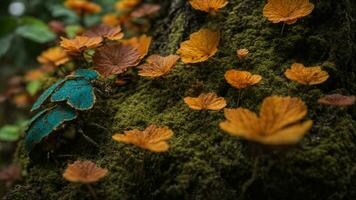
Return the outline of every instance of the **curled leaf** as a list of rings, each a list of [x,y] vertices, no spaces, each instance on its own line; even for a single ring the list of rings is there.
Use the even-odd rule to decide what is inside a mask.
[[[254,85],[258,83],[262,80],[262,77],[259,75],[254,75],[247,71],[232,70],[228,70],[225,74],[225,78],[228,83],[232,86],[238,89],[240,89],[248,87]]]
[[[124,45],[120,43],[111,43],[100,48],[96,51],[93,57],[93,61],[95,64],[95,69],[101,74],[105,77],[116,74],[120,74],[126,71],[131,67],[138,65],[140,61],[140,55],[138,51],[133,47],[129,45]]]
[[[177,53],[180,54],[181,58],[184,63],[196,63],[203,62],[207,60],[211,57],[217,52],[218,48],[217,48],[220,40],[220,36],[219,32],[215,32],[208,29],[202,29],[197,32],[193,33],[190,35],[190,39],[181,43]]]
[[[79,16],[84,15],[86,15],[101,12],[102,9],[101,8],[98,4],[91,2],[87,0],[66,0],[64,4],[68,8],[75,11]]]
[[[294,23],[300,18],[304,17],[308,15],[313,11],[314,7],[314,5],[307,0],[269,0],[267,4],[265,6],[263,10],[263,15],[268,18],[268,20],[274,23],[278,23],[283,22],[288,24],[292,24]]]
[[[193,8],[199,10],[210,13],[210,14],[214,14],[220,9],[224,7],[228,4],[228,0],[189,0],[189,2]]]
[[[105,177],[108,172],[108,170],[103,168],[98,167],[96,164],[90,161],[76,161],[72,164],[69,164],[65,171],[64,170],[63,176],[65,179],[71,182],[78,182],[87,184],[88,183],[93,183],[98,181],[104,177]]]
[[[152,42],[152,37],[146,36],[147,35],[143,35],[139,37],[134,37],[130,39],[121,42],[126,45],[130,45],[136,48],[140,54],[140,57],[141,59],[145,57],[147,54],[149,50],[151,42]]]
[[[356,99],[356,97],[354,96],[346,96],[339,94],[330,94],[332,95],[327,95],[323,97],[318,99],[318,103],[326,105],[341,106],[349,106],[354,104]]]
[[[171,55],[164,57],[157,55],[153,55],[148,57],[146,61],[147,63],[142,65],[138,67],[140,69],[139,74],[141,76],[145,76],[154,78],[155,77],[159,77],[165,75],[170,72],[170,71],[176,64],[179,59],[179,56],[175,55]]]
[[[155,125],[151,125],[148,127],[143,131],[138,130],[136,129],[129,131],[125,131],[124,134],[116,134],[111,137],[116,141],[133,144],[141,148],[149,150],[153,152],[163,152],[168,151],[169,146],[167,142],[165,142],[173,136],[173,131],[171,130],[167,127],[158,127]]]
[[[125,36],[124,35],[121,31],[121,27],[119,26],[117,26],[115,27],[104,24],[100,24],[91,28],[90,30],[86,31],[83,35],[87,37],[101,37],[102,39],[117,40],[121,39]]]
[[[69,39],[62,37],[61,38],[60,45],[67,53],[71,55],[76,56],[88,49],[96,48],[97,47],[101,45],[102,39],[101,37],[90,37],[82,36],[78,36],[73,39]]]
[[[305,135],[312,125],[312,121],[308,120],[304,122],[299,122],[304,118],[307,113],[307,108],[302,100],[297,98],[273,96],[265,98],[262,104],[259,117],[253,112],[245,108],[229,109],[225,109],[225,115],[226,121],[220,123],[220,128],[232,135],[241,137],[248,140],[270,145],[280,145],[295,144]]]
[[[226,102],[224,98],[223,97],[219,97],[214,93],[210,93],[204,94],[205,93],[201,94],[196,98],[190,97],[185,97],[184,100],[187,105],[192,109],[197,110],[219,110],[223,109],[226,105]]]
[[[41,55],[37,57],[37,61],[42,64],[46,65],[57,66],[67,63],[69,60],[69,58],[65,51],[60,47],[52,47],[41,53]]]
[[[302,64],[298,63],[294,63],[291,67],[291,68],[286,70],[285,75],[288,79],[292,80],[304,85],[315,85],[320,84],[326,81],[329,77],[328,73],[320,69],[322,68],[318,66],[314,67],[306,67]]]

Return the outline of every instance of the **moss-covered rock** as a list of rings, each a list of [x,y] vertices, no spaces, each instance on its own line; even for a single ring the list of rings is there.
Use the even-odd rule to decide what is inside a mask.
[[[287,27],[281,36],[282,24],[272,24],[262,16],[264,1],[256,0],[231,0],[227,7],[213,17],[191,9],[185,0],[162,1],[163,8],[160,16],[152,21],[152,31],[154,42],[151,52],[165,55],[175,52],[180,42],[186,39],[190,33],[204,27],[221,30],[221,43],[216,58],[200,64],[186,65],[180,62],[168,76],[154,80],[132,76],[127,85],[116,88],[114,93],[108,97],[100,97],[94,110],[83,117],[87,125],[84,129],[101,146],[97,150],[80,138],[60,148],[53,160],[30,161],[20,147],[16,161],[24,165],[28,173],[22,184],[16,186],[4,199],[88,199],[92,198],[84,186],[66,182],[61,175],[66,165],[78,159],[89,159],[110,170],[108,176],[94,186],[99,199],[356,199],[356,136],[355,109],[320,106],[316,101],[322,95],[337,92],[345,94],[355,94],[356,43],[355,36],[356,2],[349,0],[328,0],[314,1],[316,8],[312,14]],[[219,129],[218,123],[224,119],[223,112],[207,111],[193,111],[184,104],[183,97],[213,91],[226,98],[229,107],[243,106],[257,112],[263,99],[271,95],[288,95],[302,98],[308,106],[308,118],[314,120],[313,128],[300,144],[292,147],[270,148],[252,144],[230,136]],[[171,147],[168,153],[155,154],[140,149],[134,146],[114,142],[110,137],[114,133],[135,128],[143,129],[150,124],[165,125],[170,127],[175,133],[170,142]],[[319,86],[301,86],[286,79],[282,73],[294,62],[301,62],[307,65],[320,65],[330,73],[330,80]],[[224,79],[225,71],[233,68],[247,70],[263,76],[263,80],[260,85],[245,89],[241,93],[227,84]],[[236,57],[236,48],[246,48],[250,50],[250,54],[245,60],[239,61]],[[89,126],[89,122],[95,122],[109,129],[109,133],[97,128]]]

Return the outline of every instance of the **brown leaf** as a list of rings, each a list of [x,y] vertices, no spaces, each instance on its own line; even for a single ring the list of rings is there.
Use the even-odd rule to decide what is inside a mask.
[[[285,76],[289,79],[297,82],[304,85],[315,85],[320,84],[324,82],[329,78],[329,74],[325,71],[322,70],[320,66],[312,67],[306,67],[302,64],[298,63],[294,63],[291,67],[291,68],[286,70],[285,72]]]
[[[214,93],[210,93],[204,94],[205,93],[201,94],[196,98],[190,97],[185,97],[184,100],[187,105],[192,109],[197,110],[220,110],[226,106],[226,102],[224,98],[223,97],[219,97]]]
[[[142,65],[138,67],[140,69],[139,74],[141,76],[145,76],[154,78],[155,77],[159,77],[165,75],[170,72],[170,71],[176,64],[180,57],[176,55],[171,55],[164,57],[157,55],[153,55],[149,57],[148,57],[146,61],[147,63]]]
[[[104,24],[100,24],[91,28],[91,29],[87,31],[82,35],[89,37],[102,37],[103,39],[116,40],[122,39],[124,36],[125,35],[121,32],[121,28],[122,27],[118,26],[115,27]]]
[[[8,187],[12,186],[14,182],[21,180],[21,167],[17,165],[11,165],[5,168],[0,171],[0,181],[4,181],[5,182],[7,187]]]
[[[138,17],[136,18],[142,17],[149,16],[153,15],[159,11],[161,7],[159,4],[151,4],[145,3],[131,13],[132,18],[133,17]]]
[[[93,57],[93,61],[95,64],[95,69],[99,72],[105,77],[116,74],[120,74],[126,71],[131,67],[138,65],[140,61],[140,55],[138,51],[133,47],[129,45],[124,45],[120,43],[111,43],[100,48],[96,51]]]
[[[330,94],[332,95],[327,95],[323,97],[318,100],[318,103],[327,105],[342,106],[349,106],[354,104],[355,102],[356,97],[354,96],[346,96],[339,94]]]

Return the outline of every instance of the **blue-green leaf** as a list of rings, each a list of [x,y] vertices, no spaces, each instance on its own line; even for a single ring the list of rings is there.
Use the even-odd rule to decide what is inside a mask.
[[[63,86],[53,93],[51,97],[51,102],[57,102],[66,101],[67,104],[74,108],[78,110],[88,110],[92,108],[95,102],[95,98],[94,89],[90,82],[88,80],[84,79],[73,79],[71,80],[67,80],[63,85]]]
[[[28,153],[30,153],[36,144],[41,143],[42,139],[46,137],[63,124],[68,121],[74,120],[77,116],[75,110],[70,107],[66,105],[59,105],[53,108],[43,111],[36,115],[31,121],[29,127],[26,132],[25,143],[25,148]]]
[[[31,109],[31,111],[37,110],[50,96],[65,80],[63,79],[61,79],[59,80],[46,90],[41,94],[33,105]]]

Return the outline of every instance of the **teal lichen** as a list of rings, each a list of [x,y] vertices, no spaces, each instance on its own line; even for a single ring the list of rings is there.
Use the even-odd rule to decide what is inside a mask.
[[[355,125],[355,112],[347,108],[329,107],[318,105],[316,101],[322,95],[338,91],[351,94],[355,92],[356,84],[350,81],[356,72],[347,65],[355,66],[354,50],[356,45],[352,31],[344,26],[353,26],[347,17],[355,15],[356,6],[354,2],[345,0],[336,2],[331,0],[318,1],[312,15],[299,20],[296,24],[287,26],[282,36],[281,25],[268,22],[262,15],[263,1],[238,0],[232,1],[215,17],[205,17],[205,14],[191,10],[187,13],[187,7],[182,7],[175,17],[166,41],[167,47],[153,50],[162,54],[172,53],[187,36],[186,29],[198,30],[200,26],[219,28],[221,33],[221,44],[215,58],[204,63],[192,65],[178,64],[170,74],[165,77],[154,80],[143,78],[135,78],[126,85],[116,88],[114,93],[108,97],[99,97],[96,107],[81,118],[88,122],[95,122],[109,129],[110,133],[97,128],[84,127],[84,131],[99,143],[100,148],[96,149],[82,139],[78,139],[60,150],[60,154],[69,154],[69,158],[56,157],[56,162],[50,160],[37,163],[28,161],[20,150],[18,158],[26,160],[28,175],[22,184],[16,186],[4,199],[25,199],[40,197],[44,199],[86,199],[91,197],[85,189],[79,185],[67,182],[60,176],[67,163],[79,159],[89,159],[110,170],[108,176],[94,186],[100,199],[301,199],[355,199],[356,130]],[[214,91],[228,100],[228,107],[243,107],[258,111],[263,99],[271,95],[288,95],[302,98],[308,106],[308,119],[314,119],[314,125],[310,133],[296,146],[271,149],[259,146],[259,156],[249,153],[254,147],[247,142],[230,136],[218,128],[218,123],[224,119],[223,113],[214,111],[192,111],[183,103],[183,97],[210,91]],[[150,124],[167,125],[175,132],[174,136],[169,142],[171,147],[168,153],[154,154],[131,145],[114,142],[111,138],[113,134],[136,128],[143,129]],[[307,65],[320,65],[330,73],[331,79],[319,86],[304,87],[287,79],[282,73],[294,62],[301,62]],[[225,70],[234,69],[248,70],[264,77],[261,84],[239,91],[229,86],[224,79]],[[249,56],[243,60],[237,60],[236,55],[237,48],[246,48],[250,50]],[[202,18],[206,21],[201,24],[187,20],[187,15],[192,15],[188,19]]]

